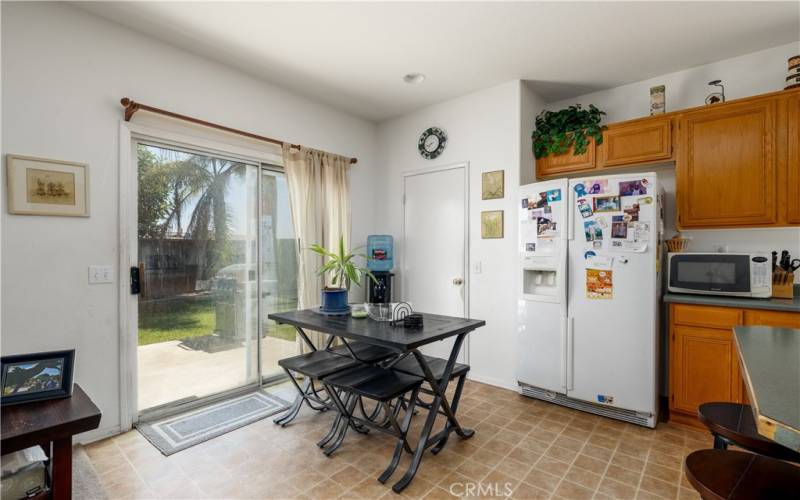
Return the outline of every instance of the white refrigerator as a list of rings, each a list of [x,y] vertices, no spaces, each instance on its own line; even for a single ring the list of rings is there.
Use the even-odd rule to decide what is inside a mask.
[[[521,392],[528,396],[654,428],[657,420],[658,308],[660,285],[661,235],[663,231],[663,196],[654,172],[547,181],[522,186],[519,198],[519,278],[517,376]]]

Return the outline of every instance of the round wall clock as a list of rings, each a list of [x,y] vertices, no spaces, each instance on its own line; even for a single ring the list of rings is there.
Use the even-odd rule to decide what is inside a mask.
[[[427,159],[433,159],[439,156],[443,151],[446,144],[447,138],[443,130],[437,127],[430,127],[423,132],[420,137],[418,143],[418,148],[421,155]]]

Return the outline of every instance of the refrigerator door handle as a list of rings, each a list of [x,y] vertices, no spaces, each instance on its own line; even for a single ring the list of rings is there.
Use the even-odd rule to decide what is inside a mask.
[[[568,326],[569,319],[565,316],[562,316],[561,321],[560,342],[561,364],[561,372],[560,385],[563,390],[567,390],[567,368],[568,364],[567,355],[568,357],[567,348]]]
[[[571,391],[574,390],[574,366],[573,362],[574,358],[574,318],[570,317],[567,320],[567,353],[566,351],[567,359],[567,391]]]
[[[569,189],[569,182],[567,185],[568,197],[567,195],[568,205],[565,209],[567,213],[567,239],[570,241],[574,240],[574,231],[573,227],[574,209],[576,201],[574,197],[576,195],[573,189]]]

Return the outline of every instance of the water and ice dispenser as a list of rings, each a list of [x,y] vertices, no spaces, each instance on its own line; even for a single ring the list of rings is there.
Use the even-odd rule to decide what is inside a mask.
[[[562,286],[563,279],[560,275],[563,271],[554,257],[549,258],[545,257],[528,257],[523,259],[521,284],[523,298],[530,300],[534,300],[558,302],[559,292]]]

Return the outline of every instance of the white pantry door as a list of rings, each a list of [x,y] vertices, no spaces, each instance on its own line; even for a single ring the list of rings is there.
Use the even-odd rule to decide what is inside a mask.
[[[410,303],[415,311],[460,317],[467,316],[468,276],[468,257],[467,253],[468,231],[467,217],[468,211],[468,180],[467,163],[452,166],[407,173],[404,179],[404,233],[402,252],[402,293],[404,300]],[[450,355],[453,339],[430,344],[422,349],[425,354],[445,358]],[[466,362],[468,338],[461,347],[459,361]]]

